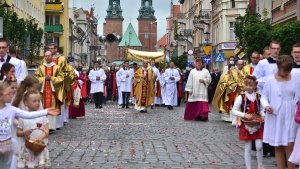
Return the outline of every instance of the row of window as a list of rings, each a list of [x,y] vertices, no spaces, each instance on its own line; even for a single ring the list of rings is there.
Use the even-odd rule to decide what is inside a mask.
[[[235,22],[229,22],[229,35],[228,40],[230,41],[234,41],[236,40],[236,36],[234,32],[234,28]],[[214,38],[213,40],[214,44],[220,43],[219,42],[219,38],[218,40],[219,36],[219,26],[215,26],[213,32],[214,30]]]
[[[12,2],[17,9],[18,10],[22,11],[26,14],[36,19],[38,22],[43,23],[44,23],[44,12],[39,9],[42,7],[37,7],[32,4],[30,0],[13,0]],[[44,0],[42,0],[43,3]]]

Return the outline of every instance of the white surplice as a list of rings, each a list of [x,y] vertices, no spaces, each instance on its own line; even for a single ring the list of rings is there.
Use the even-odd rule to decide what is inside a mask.
[[[106,75],[103,69],[92,69],[89,74],[88,77],[91,82],[91,88],[90,93],[94,93],[103,92],[104,90],[104,82],[106,79]],[[96,77],[100,77],[100,80],[96,80]]]
[[[177,106],[177,98],[178,100],[177,91],[177,87],[176,83],[180,80],[180,76],[178,70],[173,68],[169,68],[165,71],[164,75],[164,79],[166,83],[166,94],[165,105],[173,106]],[[170,77],[174,76],[174,80],[171,80]]]
[[[265,59],[261,60],[255,68],[253,74],[257,79],[258,83],[258,91],[261,92],[262,92],[264,85],[267,81],[268,76],[272,75],[276,73],[278,69],[277,67],[276,60],[270,57],[270,58]]]
[[[162,102],[161,104],[165,104],[166,94],[166,83],[164,79],[164,73],[162,74],[161,75],[159,79],[159,81],[161,88]]]
[[[291,74],[293,74],[300,77],[300,62],[296,63],[298,62],[294,62],[294,64],[293,68],[291,72]]]
[[[131,92],[132,90],[133,79],[134,73],[133,69],[127,68],[123,67],[125,68],[123,68],[118,71],[120,73],[117,73],[118,77],[117,78],[119,79],[120,83],[120,92]],[[128,77],[125,76],[129,75],[128,76]]]
[[[208,70],[204,68],[200,71],[199,71],[195,68],[191,70],[189,75],[185,89],[187,92],[191,91],[192,93],[188,98],[188,102],[192,102],[203,101],[208,102],[208,94],[207,89],[209,85],[211,82],[211,76]],[[204,80],[204,83],[200,83],[199,80],[202,79]]]
[[[122,97],[122,93],[120,88],[121,84],[121,80],[119,76],[121,68],[120,70],[116,72],[116,81],[118,93],[118,105],[121,105],[123,102]]]
[[[156,82],[159,82],[160,77],[160,73],[158,69],[154,66],[152,67],[151,65],[152,70],[157,76]],[[160,104],[158,105],[162,104],[162,100],[159,96],[158,98],[155,94],[154,100],[154,104]],[[155,92],[156,94],[157,84],[157,83],[155,83]]]

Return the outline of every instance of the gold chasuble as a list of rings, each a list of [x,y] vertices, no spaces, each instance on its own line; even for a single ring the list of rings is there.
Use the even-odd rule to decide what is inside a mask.
[[[216,111],[220,111],[229,113],[231,110],[234,99],[238,96],[240,90],[238,86],[239,78],[239,74],[237,70],[235,69],[233,69],[230,73],[226,72],[222,75],[219,82],[218,83],[212,103],[213,109]]]
[[[76,78],[75,71],[73,67],[69,65],[67,65],[68,74],[69,74],[66,78],[65,76],[64,83],[65,83],[64,86],[65,90],[67,93],[66,92],[66,97],[64,106],[66,107],[70,106],[71,101],[73,94],[73,86],[75,82]]]
[[[63,100],[60,100],[58,96],[63,89],[63,78],[64,80],[63,74],[59,72],[59,67],[52,62],[51,64],[47,64],[45,63],[39,67],[37,71],[33,74],[39,81],[41,88],[40,92],[42,93],[41,95],[41,99],[45,109],[52,107],[59,109],[63,102]],[[45,76],[48,76],[46,75],[51,76],[51,80],[49,81],[45,80]]]
[[[145,107],[149,106],[154,102],[155,92],[155,83],[157,76],[152,70],[151,67],[146,68],[142,67],[137,70],[134,75],[134,93],[136,100],[136,107]],[[141,76],[145,75],[146,77],[145,79]]]
[[[239,85],[241,89],[241,91],[244,91],[244,78],[249,75],[252,75],[254,71],[254,68],[250,65],[252,64],[247,64],[249,65],[245,65],[241,71],[239,75]]]
[[[63,73],[63,77],[67,77],[71,75],[68,74],[70,73],[68,68],[67,67],[67,61],[65,57],[59,54],[58,55],[58,56],[54,58],[53,56],[52,61],[52,62],[59,66],[59,71],[62,75]],[[66,95],[68,91],[66,91],[66,87],[63,87],[59,93],[58,92],[57,96],[59,100],[64,100],[66,99]],[[69,83],[68,81],[64,81],[62,85],[65,86],[72,85],[67,83]],[[46,63],[46,61],[44,58],[43,63]]]

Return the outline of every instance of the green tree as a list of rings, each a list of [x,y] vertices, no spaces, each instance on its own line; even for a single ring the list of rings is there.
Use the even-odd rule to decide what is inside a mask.
[[[290,55],[292,48],[292,46],[296,43],[300,43],[300,33],[299,35],[300,29],[300,21],[291,21],[293,22],[289,22],[282,25],[277,25],[273,28],[272,35],[273,40],[274,40],[278,41],[281,45],[281,49],[280,54],[286,54]]]
[[[1,10],[0,8],[0,14],[3,18],[4,22],[3,23],[3,29],[4,37],[10,40],[16,50],[23,48],[26,40],[27,33],[26,28],[26,24],[24,19],[23,18],[19,19],[17,13],[13,12],[10,10],[8,10],[8,11],[2,8]]]
[[[38,59],[40,55],[40,51],[44,45],[41,43],[44,32],[43,29],[38,27],[38,24],[34,18],[30,18],[29,20],[26,20],[26,25],[27,35],[30,39],[29,48],[30,46],[30,51],[31,51],[28,57],[29,60],[32,65],[33,60]]]
[[[180,56],[172,56],[171,59],[178,68],[182,69],[186,69],[187,63],[187,52],[185,52]]]
[[[238,45],[243,49],[239,52],[245,52],[246,54],[246,58],[250,59],[250,56],[253,51],[257,51],[261,54],[263,52],[263,48],[269,44],[272,38],[272,27],[270,23],[269,25],[268,18],[264,17],[265,18],[261,19],[261,16],[257,13],[254,12],[252,3],[250,3],[247,8],[244,16],[240,16],[236,19],[239,20],[235,23],[235,27],[234,31],[236,35],[236,39],[238,40]]]

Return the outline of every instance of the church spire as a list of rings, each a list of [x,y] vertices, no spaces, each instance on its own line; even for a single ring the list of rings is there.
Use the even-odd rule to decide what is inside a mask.
[[[107,11],[107,15],[106,18],[112,18],[119,19],[123,19],[122,12],[123,12],[121,8],[120,1],[121,0],[109,0],[109,5],[107,10],[105,11]]]
[[[139,14],[138,18],[151,18],[156,19],[154,15],[155,10],[154,9],[152,5],[152,0],[141,0],[141,6],[139,10]]]

